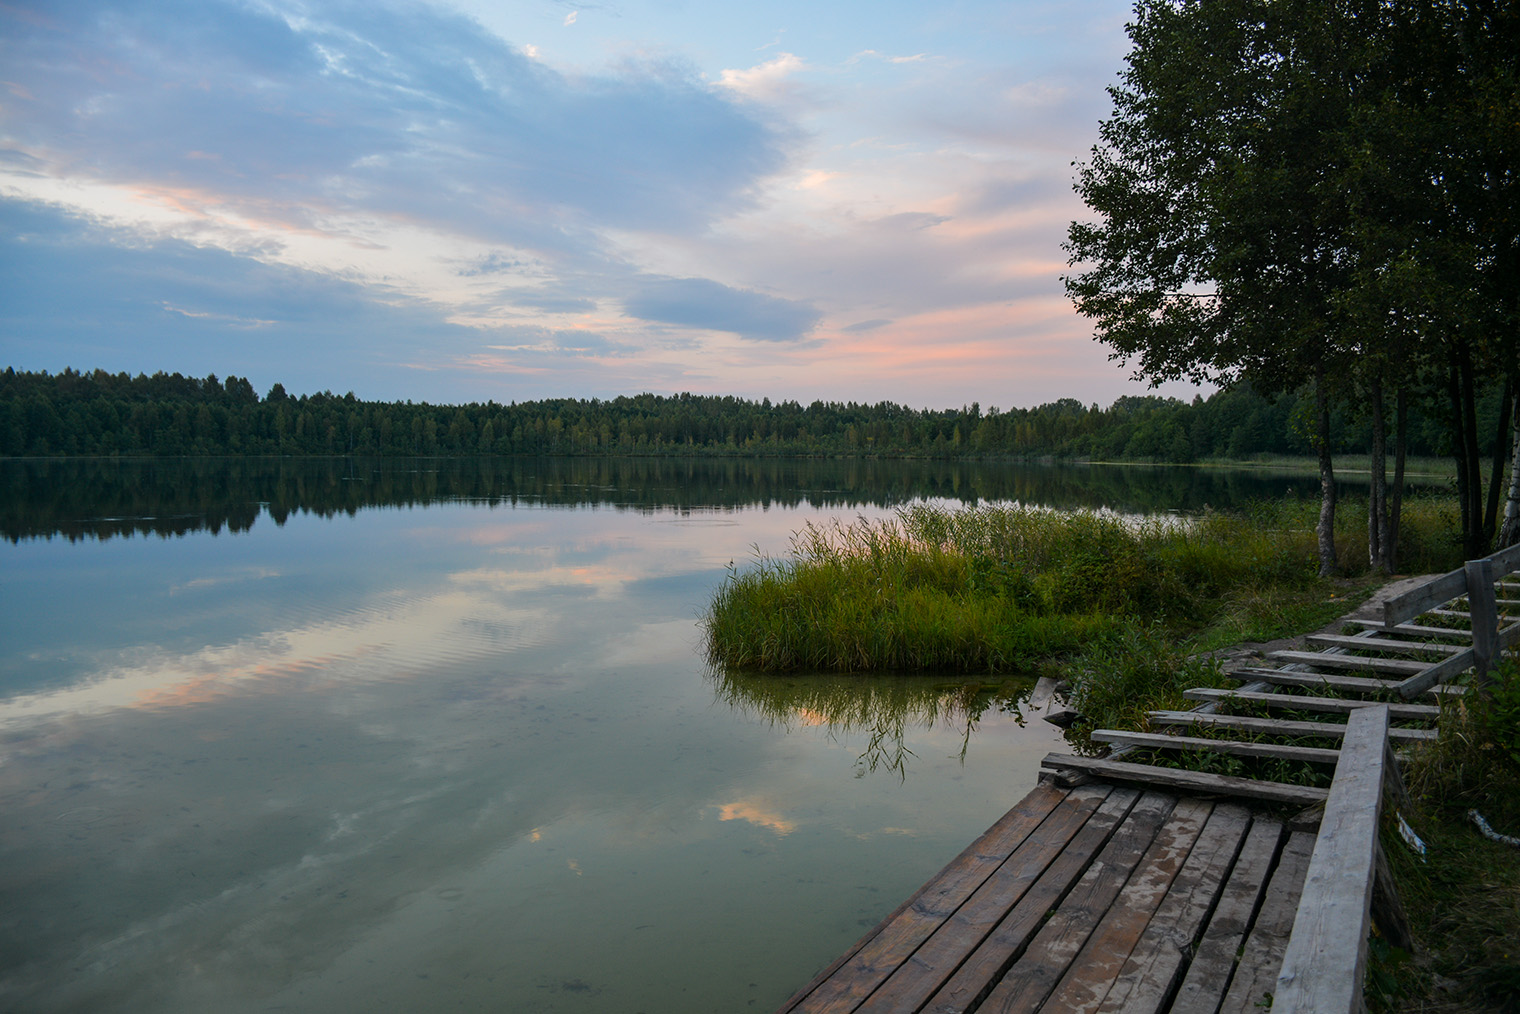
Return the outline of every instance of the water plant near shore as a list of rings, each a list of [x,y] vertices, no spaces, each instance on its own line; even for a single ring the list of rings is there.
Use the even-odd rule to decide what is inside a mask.
[[[1250,517],[1209,513],[1193,518],[1131,518],[1099,511],[1060,512],[1031,507],[986,505],[957,511],[921,504],[901,509],[893,519],[807,527],[795,535],[787,559],[759,558],[752,569],[730,572],[704,617],[709,659],[716,666],[738,670],[797,671],[947,670],[965,672],[1027,671],[1042,660],[1070,653],[1139,619],[1179,630],[1204,627],[1240,589],[1272,585],[1302,586],[1314,581],[1313,538],[1303,530],[1258,524]]]
[[[891,518],[809,526],[794,535],[787,557],[759,556],[752,567],[730,571],[703,618],[708,659],[717,668],[739,671],[930,671],[972,673],[1027,672],[1045,662],[1108,644],[1138,624],[1201,651],[1242,640],[1262,640],[1308,629],[1346,611],[1349,589],[1316,577],[1313,503],[1290,498],[1254,504],[1243,511],[1139,518],[1101,511],[1057,511],[1027,506],[987,505],[953,510],[925,503],[906,507]],[[1456,544],[1451,522],[1438,501],[1407,502],[1402,536],[1412,568],[1449,568]],[[1353,505],[1343,512],[1339,535],[1350,570],[1366,559],[1351,548],[1366,518]]]

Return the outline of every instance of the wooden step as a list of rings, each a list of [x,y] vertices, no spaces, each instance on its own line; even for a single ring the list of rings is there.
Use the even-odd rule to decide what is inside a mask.
[[[1342,622],[1355,624],[1378,631],[1393,632],[1424,637],[1443,637],[1471,641],[1473,632],[1467,629],[1457,629],[1415,624],[1400,624],[1387,629],[1377,620],[1349,619]]]
[[[1295,651],[1279,651],[1270,653],[1269,658],[1285,662],[1294,662],[1325,667],[1393,673],[1407,677],[1419,674],[1429,667],[1431,663],[1407,660],[1364,657],[1350,655]]]
[[[1303,695],[1260,693],[1203,688],[1185,690],[1183,696],[1191,700],[1218,702],[1233,700],[1281,709],[1336,713],[1344,713],[1380,703],[1360,700],[1323,698]],[[1440,707],[1427,705],[1389,704],[1391,716],[1398,720],[1436,720],[1440,714]]]
[[[1054,773],[1075,770],[1109,781],[1159,787],[1170,790],[1241,797],[1306,806],[1322,802],[1329,796],[1326,789],[1209,773],[1056,753],[1051,753],[1042,761],[1041,768]]]
[[[1096,730],[1091,733],[1093,741],[1126,745],[1150,749],[1196,750],[1223,753],[1239,756],[1333,764],[1338,760],[1340,750],[1263,742],[1250,742],[1117,730]]]
[[[1291,737],[1342,738],[1347,727],[1341,723],[1291,720],[1266,717],[1207,714],[1191,711],[1153,711],[1148,713],[1151,725],[1172,726],[1198,726],[1230,729]],[[1393,728],[1390,733],[1392,739],[1411,741],[1419,740],[1430,741],[1437,739],[1437,729]]]
[[[1347,676],[1339,674],[1259,668],[1245,668],[1226,673],[1228,677],[1242,682],[1259,681],[1280,685],[1313,688],[1330,688],[1361,693],[1378,693],[1397,690],[1401,686],[1402,680],[1385,680],[1373,678]]]
[[[1455,646],[1420,642],[1399,641],[1385,638],[1324,634],[1311,634],[1304,639],[1309,643],[1327,646],[1433,656],[1443,656],[1455,653],[1463,649]]]
[[[1224,674],[1243,683],[1256,682],[1271,683],[1276,685],[1334,689],[1360,693],[1376,693],[1401,690],[1406,684],[1401,680],[1385,680],[1303,670],[1275,670],[1263,668],[1243,668]],[[1469,691],[1469,687],[1453,684],[1433,684],[1424,688],[1423,692],[1435,694],[1465,695]]]

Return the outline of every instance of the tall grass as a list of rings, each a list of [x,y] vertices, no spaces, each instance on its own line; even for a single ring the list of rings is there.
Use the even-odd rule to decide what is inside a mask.
[[[1520,665],[1510,658],[1501,664],[1486,691],[1444,700],[1439,740],[1420,745],[1402,767],[1414,803],[1404,814],[1426,842],[1426,855],[1417,857],[1391,832],[1383,840],[1422,954],[1417,961],[1403,955],[1384,963],[1379,1010],[1520,1011],[1520,855],[1513,846],[1485,839],[1467,814],[1476,809],[1499,833],[1520,837]]]
[[[730,572],[704,615],[707,654],[714,667],[739,671],[935,671],[1002,673],[1028,670],[1044,660],[1070,655],[1140,624],[1176,636],[1191,636],[1218,624],[1221,636],[1265,638],[1324,611],[1316,607],[1333,600],[1334,589],[1316,579],[1315,501],[1289,500],[1261,503],[1239,512],[1208,512],[1196,517],[1135,519],[1098,511],[1061,512],[1022,506],[984,506],[955,510],[916,504],[885,520],[809,525],[794,535],[787,557],[759,557],[751,568]],[[1406,504],[1402,541],[1415,568],[1454,566],[1456,541],[1442,501],[1415,498]],[[1338,540],[1348,572],[1366,571],[1365,508],[1350,504],[1340,510]]]

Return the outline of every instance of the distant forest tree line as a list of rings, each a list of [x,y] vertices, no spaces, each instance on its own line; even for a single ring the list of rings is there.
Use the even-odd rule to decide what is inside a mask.
[[[915,409],[892,403],[754,401],[733,397],[643,394],[609,399],[569,399],[454,405],[367,401],[327,392],[292,397],[278,382],[261,398],[246,378],[93,372],[26,372],[8,368],[0,376],[0,454],[7,456],[354,455],[655,455],[710,454],[954,458],[1032,458],[1183,463],[1274,455],[1314,455],[1314,394],[1296,390],[1268,398],[1244,383],[1189,401],[1151,396],[1123,396],[1106,408],[1069,398],[1027,409]],[[1415,455],[1449,455],[1452,428],[1436,406],[1410,415],[1406,450]],[[1330,420],[1335,451],[1366,454],[1373,439],[1370,416],[1343,402]],[[1479,398],[1491,444],[1501,408],[1502,385],[1494,384]]]

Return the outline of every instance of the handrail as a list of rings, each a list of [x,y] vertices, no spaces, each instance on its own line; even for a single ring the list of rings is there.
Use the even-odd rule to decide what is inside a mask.
[[[1384,603],[1383,628],[1391,628],[1464,593],[1469,596],[1473,646],[1404,680],[1398,687],[1401,696],[1408,700],[1471,667],[1476,667],[1480,680],[1503,651],[1520,639],[1520,622],[1500,630],[1494,583],[1520,567],[1520,544],[1481,559],[1467,561],[1462,569],[1447,573]]]
[[[1460,568],[1386,601],[1383,608],[1383,627],[1392,628],[1442,603],[1457,597],[1468,591],[1468,564]],[[1520,543],[1482,558],[1490,567],[1495,579],[1502,577],[1520,568]],[[1469,565],[1481,561],[1468,561]]]
[[[1350,717],[1276,986],[1272,1007],[1275,1014],[1355,1014],[1362,1009],[1362,989],[1367,964],[1374,877],[1386,773],[1397,778],[1397,766],[1389,748],[1389,710],[1387,704],[1357,709]]]

